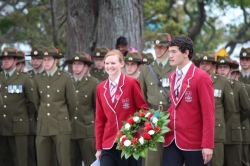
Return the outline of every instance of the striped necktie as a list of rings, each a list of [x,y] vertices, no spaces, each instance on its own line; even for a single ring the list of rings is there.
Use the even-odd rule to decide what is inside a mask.
[[[110,87],[110,94],[112,102],[113,103],[114,103],[115,95],[116,90],[117,88],[116,89],[117,85],[115,82],[111,82]]]
[[[180,85],[181,85],[182,77],[183,74],[181,70],[177,70],[176,75],[176,82],[174,87],[174,91],[176,99],[177,100],[178,100]]]

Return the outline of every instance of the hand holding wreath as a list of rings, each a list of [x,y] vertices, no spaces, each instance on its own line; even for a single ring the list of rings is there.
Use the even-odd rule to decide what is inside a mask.
[[[141,111],[137,112],[126,121],[121,129],[118,133],[116,140],[118,144],[117,149],[122,151],[121,157],[125,156],[126,159],[133,155],[134,158],[138,160],[139,157],[145,157],[148,149],[155,151],[157,150],[157,148],[155,143],[158,142],[164,142],[164,134],[171,130],[166,126],[169,122],[168,118],[170,113],[166,112],[162,112],[153,110],[155,109],[151,109],[146,112],[143,111],[145,110],[139,110]],[[141,136],[139,138],[135,136],[140,132],[142,132]]]

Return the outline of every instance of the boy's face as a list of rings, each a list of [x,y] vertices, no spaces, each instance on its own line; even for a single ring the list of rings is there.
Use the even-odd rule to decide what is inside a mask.
[[[222,76],[227,77],[231,70],[230,65],[223,64],[223,65],[220,64],[219,66],[218,64],[217,73]]]
[[[172,46],[170,47],[169,48],[169,56],[170,64],[173,66],[182,66],[185,60],[188,56],[189,52],[190,51],[186,50],[185,53],[183,53],[180,51],[178,46]]]

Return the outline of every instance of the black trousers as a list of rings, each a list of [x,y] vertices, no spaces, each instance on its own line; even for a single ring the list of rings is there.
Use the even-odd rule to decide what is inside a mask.
[[[126,160],[125,157],[121,158],[121,153],[122,151],[116,149],[117,145],[118,144],[114,144],[114,145],[111,149],[107,150],[102,150],[101,156],[100,163],[101,166],[139,166],[139,162],[132,156]]]
[[[162,166],[183,166],[184,163],[184,161],[186,166],[209,166],[209,163],[205,164],[202,156],[202,152],[200,151],[186,151],[179,149],[176,145],[174,140],[168,147],[164,147],[164,149],[162,158]]]

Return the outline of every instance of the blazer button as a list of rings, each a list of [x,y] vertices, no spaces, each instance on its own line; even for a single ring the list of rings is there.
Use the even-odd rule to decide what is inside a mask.
[[[78,110],[78,108],[75,109]]]
[[[76,94],[77,93],[80,91],[76,90]]]
[[[77,119],[77,117],[75,117],[73,118]]]
[[[4,97],[5,98],[7,98],[6,94]]]
[[[162,104],[162,101],[160,101],[159,104]]]
[[[6,90],[8,87],[5,87]]]
[[[219,127],[222,125],[218,124]]]
[[[47,113],[47,116],[50,116],[50,113]]]
[[[160,90],[160,93],[162,93],[162,90]]]
[[[47,95],[48,99],[50,96],[51,95]]]
[[[47,88],[49,89],[50,87],[48,84]]]
[[[3,113],[3,117],[6,117],[5,113],[4,115]]]
[[[245,129],[245,127],[242,128]]]
[[[69,118],[65,117],[66,120]]]
[[[30,121],[33,121],[33,119],[30,119]]]
[[[94,121],[92,121],[90,122],[94,123]]]
[[[50,105],[48,102],[47,106],[49,107]]]
[[[240,127],[237,128],[240,129]]]
[[[4,105],[4,109],[5,108],[8,106]]]
[[[19,120],[22,121],[22,119]]]

